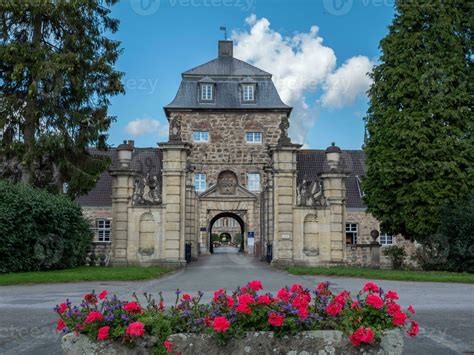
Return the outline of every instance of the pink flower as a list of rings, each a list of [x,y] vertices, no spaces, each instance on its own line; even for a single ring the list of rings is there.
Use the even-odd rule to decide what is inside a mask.
[[[144,324],[140,322],[133,322],[131,323],[130,323],[125,332],[127,335],[140,337],[141,336],[144,334]]]
[[[249,281],[248,286],[249,288],[256,292],[263,289],[263,287],[261,281],[255,280],[250,282]]]
[[[236,308],[236,312],[241,313],[251,314],[252,312],[252,311],[248,305],[249,304],[243,303],[241,304],[239,304]]]
[[[275,313],[272,313],[268,318],[268,323],[276,327],[280,327],[283,323],[285,318],[283,315],[279,315]]]
[[[352,309],[354,309],[358,307],[359,303],[357,300],[354,300],[351,306]]]
[[[413,314],[416,314],[416,312],[414,308],[410,305],[407,310]]]
[[[393,318],[392,323],[395,325],[403,325],[405,324],[407,319],[407,315],[403,312],[398,312]]]
[[[289,302],[290,298],[290,294],[287,290],[286,288],[283,288],[279,290],[277,294],[277,298],[278,298],[284,302]]]
[[[261,295],[257,300],[257,304],[265,304],[267,305],[272,303],[272,299],[267,295]]]
[[[127,312],[134,314],[137,314],[142,313],[143,310],[141,306],[136,302],[129,302],[123,306],[123,309]]]
[[[394,300],[398,300],[399,298],[397,293],[391,290],[390,290],[385,294],[385,298],[388,299],[392,300],[392,301]]]
[[[164,344],[165,348],[166,346],[167,352],[172,352],[172,344],[174,343],[167,341],[165,341]]]
[[[219,289],[219,290],[214,292],[213,301],[218,301],[220,296],[221,295],[225,292],[224,291],[223,289]]]
[[[341,293],[336,296],[335,295],[334,301],[342,305],[343,306],[345,305],[347,296],[349,295],[347,291],[342,291]]]
[[[255,301],[253,297],[250,294],[246,293],[239,296],[238,295],[238,300],[239,304],[251,304],[255,303]]]
[[[325,311],[330,315],[338,315],[342,312],[343,306],[339,303],[335,302],[331,302],[326,308]]]
[[[407,332],[408,335],[413,337],[417,335],[419,331],[419,324],[415,320],[411,320],[411,327]]]
[[[299,293],[303,291],[303,287],[299,284],[293,284],[290,289],[291,292],[294,293]]]
[[[62,318],[59,318],[57,324],[56,330],[59,331],[64,330],[62,329],[66,328],[66,325]]]
[[[374,293],[370,294],[366,297],[366,303],[373,307],[373,308],[378,309],[382,308],[384,303],[383,302],[382,298],[376,294],[372,294]]]
[[[97,302],[97,296],[96,298],[95,294],[86,294],[84,297],[84,299],[87,303],[92,304],[96,304]]]
[[[298,314],[301,319],[306,319],[308,317],[309,313],[307,308],[305,307],[300,307],[298,310]]]
[[[184,300],[190,300],[191,298],[191,296],[189,294],[185,293],[185,295],[184,293],[182,297],[183,299]]]
[[[63,314],[67,309],[68,307],[66,303],[61,303],[59,306],[59,314]]]
[[[234,299],[230,296],[227,295],[226,297],[227,301],[227,305],[228,307],[232,307],[234,304]]]
[[[102,340],[106,340],[108,338],[109,334],[108,333],[110,328],[109,326],[105,326],[100,328],[99,327],[97,339]]]
[[[216,332],[221,333],[227,331],[227,330],[230,326],[230,322],[224,317],[222,316],[220,317],[216,317],[213,321],[212,326]]]
[[[101,313],[96,311],[93,311],[89,313],[85,320],[85,323],[91,323],[98,320],[102,320],[103,318],[102,314]]]
[[[320,293],[327,293],[325,292],[329,291],[328,289],[329,283],[327,282],[322,282],[318,284],[316,288]]]
[[[387,313],[392,316],[394,316],[399,313],[401,309],[399,304],[394,303],[390,303],[389,305],[388,303],[388,308]]]
[[[106,291],[108,290],[103,290],[98,296],[100,300],[102,300],[107,297],[108,292]]]
[[[372,329],[370,328],[365,328],[361,326],[361,327],[356,330],[348,339],[352,342],[353,346],[359,346],[362,342],[365,343],[369,344],[373,341],[374,337],[374,333]]]
[[[379,286],[374,283],[370,282],[369,282],[365,284],[363,288],[363,291],[366,292],[372,291],[373,292],[380,292],[380,290]]]

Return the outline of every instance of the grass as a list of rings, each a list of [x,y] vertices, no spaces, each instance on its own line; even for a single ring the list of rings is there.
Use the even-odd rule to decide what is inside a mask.
[[[0,285],[34,284],[47,283],[84,282],[85,281],[134,281],[158,278],[171,271],[171,269],[153,266],[154,267],[81,267],[69,269],[50,271],[26,272],[4,274],[0,274]]]
[[[424,271],[392,270],[350,267],[344,267],[291,267],[287,268],[287,271],[292,274],[299,275],[314,275],[356,277],[357,278],[390,280],[403,281],[436,282],[463,283],[474,283],[474,274],[436,271]]]

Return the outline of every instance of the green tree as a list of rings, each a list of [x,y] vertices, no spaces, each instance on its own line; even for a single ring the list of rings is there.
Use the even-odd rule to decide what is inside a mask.
[[[114,118],[108,115],[109,98],[124,91],[121,80],[123,74],[113,69],[120,52],[119,43],[104,36],[117,31],[119,22],[109,16],[111,7],[117,0],[95,0],[73,1],[59,0],[55,1],[0,1],[0,131],[3,137],[0,143],[0,175],[53,191],[60,191],[65,181],[69,184],[69,193],[73,196],[78,193],[84,193],[93,187],[99,174],[107,168],[108,160],[87,154],[87,146],[96,146],[105,150],[106,133]]]
[[[473,120],[472,110],[473,94],[473,56],[472,45],[473,3],[467,0],[425,1],[398,0],[395,5],[396,14],[388,34],[380,43],[381,53],[380,64],[375,67],[371,75],[374,81],[369,91],[370,102],[366,122],[367,135],[365,145],[367,173],[363,183],[368,210],[381,221],[383,229],[392,233],[400,233],[409,238],[422,241],[435,233],[439,225],[442,206],[453,203],[473,191],[474,176],[472,168],[474,149],[472,136]]]

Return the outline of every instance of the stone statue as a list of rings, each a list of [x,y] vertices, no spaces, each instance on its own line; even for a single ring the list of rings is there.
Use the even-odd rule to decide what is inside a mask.
[[[281,121],[279,127],[281,131],[281,133],[278,143],[280,145],[286,146],[284,145],[291,145],[291,141],[288,135],[289,123],[288,117],[286,116],[284,116]]]
[[[170,123],[170,129],[169,140],[171,141],[180,142],[181,140],[181,131],[182,119],[180,115],[178,115],[173,118],[172,119]]]
[[[134,191],[132,201],[134,205],[152,205],[161,203],[161,194],[160,187],[157,176],[150,177],[150,172],[145,176],[137,177],[134,182]]]
[[[325,199],[321,183],[319,179],[316,179],[312,181],[308,181],[305,179],[297,186],[297,205],[307,207],[322,207],[326,206],[326,199]]]

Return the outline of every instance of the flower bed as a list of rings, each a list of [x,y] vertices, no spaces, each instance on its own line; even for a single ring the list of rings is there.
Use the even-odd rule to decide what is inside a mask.
[[[398,295],[392,290],[385,292],[373,283],[367,283],[354,298],[346,290],[338,294],[333,294],[326,283],[321,283],[313,290],[306,289],[297,284],[283,288],[274,295],[262,291],[263,287],[260,281],[252,281],[230,293],[222,289],[214,292],[214,297],[209,304],[201,304],[202,292],[194,296],[177,291],[175,305],[166,309],[160,293],[158,303],[150,295],[145,294],[145,302],[141,304],[135,294],[133,302],[121,301],[115,296],[109,297],[106,290],[97,295],[93,292],[86,295],[80,306],[74,306],[68,301],[57,306],[55,310],[59,315],[57,330],[66,333],[84,334],[98,343],[111,341],[131,348],[135,346],[147,348],[149,352],[160,353],[182,351],[185,347],[180,340],[185,333],[188,342],[203,339],[209,348],[211,339],[214,344],[225,347],[229,344],[249,337],[249,332],[277,339],[285,337],[300,339],[303,334],[309,334],[316,339],[319,336],[310,331],[334,330],[332,337],[345,335],[338,346],[343,347],[350,343],[352,347],[362,347],[370,349],[383,343],[388,334],[399,334],[402,328],[411,336],[418,334],[418,324],[411,316],[416,313],[411,305],[405,313],[397,303]],[[268,346],[276,346],[270,342]]]

